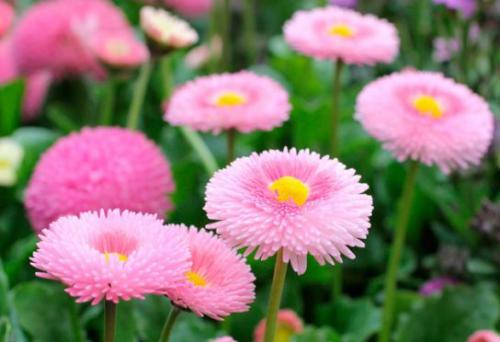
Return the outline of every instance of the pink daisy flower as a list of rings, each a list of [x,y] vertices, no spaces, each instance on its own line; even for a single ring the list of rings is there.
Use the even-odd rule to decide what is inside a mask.
[[[210,340],[210,342],[238,342],[235,339],[230,336],[222,336],[224,337],[220,337]]]
[[[307,255],[311,254],[320,264],[342,262],[341,254],[351,258],[355,257],[349,247],[363,247],[370,225],[369,220],[372,210],[372,197],[363,193],[369,188],[360,181],[360,177],[337,161],[306,150],[285,149],[284,151],[268,151],[238,159],[224,169],[217,172],[207,185],[205,210],[210,220],[217,220],[207,227],[215,230],[231,245],[238,248],[245,247],[248,255],[257,248],[255,258],[265,259],[283,249],[283,262],[290,262],[294,270],[299,274],[305,273],[307,265]]]
[[[15,15],[15,13],[13,7],[8,3],[2,0],[0,0],[0,38],[4,37],[11,27],[14,21]]]
[[[468,338],[467,342],[500,342],[500,335],[499,335],[493,331],[487,330],[481,330],[476,332]]]
[[[213,6],[213,0],[164,0],[165,4],[183,15],[192,17],[204,15],[210,12]]]
[[[390,63],[397,57],[399,49],[399,39],[394,25],[382,19],[369,15],[364,15],[349,9],[331,6],[305,11],[299,11],[285,24],[284,29],[285,40],[296,50],[305,55],[321,59],[335,60],[339,59],[348,64],[361,64]]]
[[[156,214],[162,218],[172,205],[168,195],[175,189],[169,164],[158,147],[146,138],[143,134],[119,128],[95,128],[72,134],[61,139],[44,154],[37,165],[26,192],[25,205],[31,222],[37,233],[61,216],[72,215],[87,211],[103,209],[127,209],[132,211]]]
[[[97,0],[55,0],[37,3],[29,9],[21,19],[15,30],[13,39],[15,59],[21,72],[29,74],[41,70],[48,70],[58,76],[65,76],[86,73],[90,73],[97,77],[102,77],[104,72],[92,52],[91,43],[94,38],[108,32],[121,32],[132,34],[131,28],[119,9],[107,1]]]
[[[185,125],[195,130],[208,131],[218,133],[223,130],[235,129],[245,133],[257,130],[269,130],[280,125],[289,118],[291,107],[287,93],[278,83],[266,76],[260,76],[247,71],[237,73],[216,75],[201,77],[182,86],[174,92],[165,115],[165,120],[173,125]]]
[[[217,320],[221,320],[232,313],[247,311],[250,303],[254,300],[255,294],[254,277],[249,266],[245,263],[244,259],[222,241],[211,233],[193,228],[172,225],[187,233],[192,260],[192,268],[185,273],[186,281],[185,286],[168,289],[165,293],[177,306],[188,309],[200,316],[205,315]]]
[[[484,100],[466,87],[451,80],[438,73],[426,72],[400,72],[381,78],[366,86],[358,96],[356,110],[356,117],[370,134],[383,143],[385,148],[394,154],[398,160],[414,159],[429,165],[434,164],[446,173],[458,168],[466,168],[471,164],[478,164],[488,148],[493,136],[493,116]]]
[[[146,62],[149,58],[149,53],[145,45],[130,34],[121,32],[117,33],[113,32],[99,35],[93,40],[92,47],[93,52],[99,61],[111,68],[134,68]]]
[[[93,306],[103,300],[115,302],[136,298],[143,299],[146,294],[157,294],[166,286],[178,286],[184,282],[184,274],[190,269],[190,257],[185,234],[174,228],[166,229],[161,220],[152,215],[139,214],[126,211],[113,210],[99,213],[84,213],[79,216],[69,216],[61,218],[53,223],[39,235],[40,240],[31,261],[33,266],[39,270],[36,275],[40,277],[59,281],[67,286],[66,291],[80,302],[91,301]]]
[[[278,312],[276,333],[275,340],[278,341],[290,341],[295,334],[300,334],[304,329],[303,323],[299,316],[292,310],[288,309],[283,309]],[[265,333],[266,325],[266,320],[264,319],[259,322],[259,323],[255,330],[254,335],[254,342],[263,342]]]

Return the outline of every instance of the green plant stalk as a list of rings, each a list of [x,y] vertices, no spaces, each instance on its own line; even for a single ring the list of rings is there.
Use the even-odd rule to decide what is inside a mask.
[[[101,111],[101,117],[100,124],[106,126],[112,123],[113,114],[116,91],[116,86],[115,79],[110,75],[105,85],[104,94]]]
[[[220,36],[222,40],[222,56],[221,60],[220,71],[230,71],[231,59],[231,11],[230,0],[218,0],[221,1],[220,22],[221,22],[220,29]]]
[[[397,285],[397,278],[403,249],[405,243],[407,227],[409,221],[417,174],[419,165],[417,161],[412,161],[409,165],[403,190],[398,207],[398,213],[395,231],[395,236],[391,247],[388,268],[385,280],[385,292],[383,313],[382,320],[382,328],[379,334],[378,342],[387,342],[390,340],[394,318],[395,300]]]
[[[133,96],[131,105],[129,110],[127,122],[127,128],[132,129],[137,129],[139,124],[140,118],[145,97],[147,88],[151,74],[153,66],[151,60],[143,64],[140,70],[139,76],[135,84]]]
[[[235,129],[229,129],[227,132],[227,164],[229,164],[234,160],[235,156],[235,147],[236,137],[237,133]]]
[[[172,329],[177,319],[181,312],[181,309],[174,305],[172,305],[172,307],[163,327],[162,330],[160,337],[159,342],[168,342],[172,331]]]
[[[257,41],[256,22],[255,7],[256,5],[255,0],[244,0],[244,11],[243,16],[244,34],[244,39],[247,57],[248,59],[248,64],[251,65],[255,64],[257,59]]]
[[[171,64],[171,60],[169,55],[166,55],[161,59],[160,64],[160,70],[162,77],[163,94],[164,100],[165,101],[169,99],[171,95],[171,93],[173,89],[173,80]]]
[[[331,134],[330,149],[330,153],[332,157],[337,157],[339,150],[339,142],[340,110],[340,105],[341,79],[341,75],[343,68],[344,64],[341,59],[336,60],[333,75],[332,98],[332,114],[331,121],[332,119]]]
[[[280,306],[286,277],[287,267],[287,263],[283,262],[283,250],[281,249],[276,255],[275,266],[272,283],[266,320],[266,327],[264,339],[264,342],[275,342],[275,337],[277,325],[277,317]]]
[[[106,300],[104,306],[105,304],[105,318],[104,341],[106,342],[114,342],[115,337],[116,309],[116,304],[110,301]]]

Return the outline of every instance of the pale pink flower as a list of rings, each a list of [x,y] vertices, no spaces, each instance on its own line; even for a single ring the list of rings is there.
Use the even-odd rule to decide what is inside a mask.
[[[500,342],[500,335],[493,331],[487,330],[481,330],[476,332],[467,339],[467,342]]]
[[[4,37],[8,31],[9,31],[14,21],[15,17],[15,13],[13,8],[12,5],[2,0],[0,0],[0,38]]]
[[[215,133],[225,130],[234,129],[245,133],[257,130],[269,130],[280,125],[289,118],[291,107],[288,94],[279,83],[266,76],[260,76],[248,71],[243,71],[237,73],[206,76],[198,78],[183,85],[174,92],[165,115],[165,120],[175,126],[187,126],[195,130],[208,131]]]
[[[230,336],[222,336],[224,337],[220,337],[210,340],[210,342],[238,342],[235,339]]]
[[[429,72],[399,72],[379,79],[367,85],[358,96],[356,110],[356,117],[370,134],[383,143],[385,148],[394,154],[400,162],[408,159],[417,160],[427,165],[436,164],[445,174],[457,168],[465,169],[470,165],[477,165],[486,152],[493,136],[493,116],[485,101],[465,86],[457,83],[439,73]]]
[[[225,244],[222,240],[210,233],[203,230],[198,231],[195,227],[189,228],[182,226],[171,225],[177,229],[181,229],[187,234],[192,260],[192,268],[185,273],[185,286],[167,289],[166,294],[177,306],[188,309],[200,316],[205,315],[217,320],[221,320],[232,313],[247,311],[255,296],[254,276],[242,256]]]
[[[211,10],[214,4],[214,0],[164,0],[165,4],[183,15],[192,17],[204,15],[208,14]]]
[[[288,309],[283,309],[278,312],[277,322],[276,333],[275,341],[290,341],[293,335],[301,333],[304,329],[303,323],[299,316],[292,310]],[[265,333],[266,325],[266,320],[264,319],[259,322],[256,328],[254,334],[254,342],[263,342]]]
[[[92,43],[92,51],[100,62],[109,67],[113,68],[122,69],[138,67],[149,59],[149,51],[143,43],[139,41],[132,35],[128,33],[105,33],[95,37]]]
[[[452,59],[454,55],[460,51],[460,41],[456,38],[436,37],[433,42],[434,50],[433,55],[433,59],[438,62],[446,62]]]
[[[96,77],[101,78],[105,75],[105,71],[97,60],[91,49],[92,41],[97,37],[105,33],[121,33],[132,34],[132,29],[119,9],[107,1],[97,0],[54,0],[37,3],[33,6],[23,15],[14,31],[13,39],[15,60],[23,74],[29,74],[42,70],[47,70],[59,77],[78,74],[90,73]]]
[[[477,6],[476,1],[478,0],[433,0],[434,3],[438,4],[442,4],[447,7],[451,9],[459,11],[463,16],[467,18],[472,16],[476,10]]]
[[[215,60],[221,58],[222,52],[222,41],[219,36],[214,36],[209,42],[194,48],[185,56],[185,61],[186,65],[192,69],[198,69],[208,64],[211,60]]]
[[[36,167],[26,191],[25,204],[31,222],[37,233],[61,216],[72,215],[87,211],[103,209],[127,209],[132,211],[156,214],[161,218],[173,207],[169,197],[174,188],[170,167],[161,150],[141,133],[119,128],[87,128],[78,133],[74,133],[61,139],[44,153]]]
[[[184,282],[185,274],[190,268],[190,257],[185,234],[175,228],[166,229],[161,220],[153,215],[126,212],[114,211],[84,213],[79,216],[69,216],[63,217],[54,222],[39,235],[40,240],[31,261],[33,266],[38,269],[37,276],[58,281],[67,286],[66,291],[80,302],[92,301],[93,306],[103,300],[115,302],[135,298],[144,299],[144,295],[161,293],[165,286],[177,287]]]
[[[349,9],[331,6],[305,11],[299,11],[285,24],[284,29],[285,40],[296,50],[306,55],[320,59],[335,60],[339,59],[348,64],[371,65],[377,63],[390,63],[397,57],[399,49],[399,40],[395,26],[383,19],[378,18],[372,15],[364,15]]]
[[[363,241],[367,236],[370,225],[369,219],[372,212],[372,197],[363,193],[369,188],[360,182],[360,178],[353,169],[348,169],[340,162],[307,150],[286,149],[282,151],[272,150],[238,159],[214,175],[207,186],[205,210],[209,219],[217,221],[206,227],[216,230],[231,245],[237,248],[246,247],[246,255],[256,250],[256,259],[265,259],[283,249],[283,262],[290,262],[293,269],[299,274],[305,273],[307,265],[307,257],[310,253],[320,264],[342,262],[342,254],[350,258],[356,257],[350,247],[364,247]]]

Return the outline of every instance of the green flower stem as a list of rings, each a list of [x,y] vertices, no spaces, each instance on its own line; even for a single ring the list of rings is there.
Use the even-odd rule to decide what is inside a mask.
[[[234,160],[235,156],[235,147],[236,137],[237,133],[235,129],[231,129],[227,131],[227,164],[229,164]]]
[[[116,83],[114,77],[110,75],[105,85],[104,94],[102,103],[101,114],[101,119],[100,124],[106,126],[112,123],[113,114],[116,91]]]
[[[169,99],[172,91],[173,89],[173,81],[171,65],[171,60],[168,54],[161,59],[160,64],[160,70],[162,77],[163,94],[164,98],[165,101]]]
[[[244,25],[244,39],[248,61],[248,64],[251,65],[255,64],[257,57],[257,41],[256,22],[255,7],[256,5],[255,0],[244,0],[243,27]]]
[[[181,132],[187,141],[200,158],[207,173],[210,176],[214,174],[217,171],[218,167],[217,163],[213,155],[198,133],[195,132],[186,127],[180,127]]]
[[[116,311],[116,304],[110,301],[105,301],[105,318],[104,341],[107,342],[114,342],[115,336]]]
[[[397,285],[397,279],[402,251],[404,247],[407,227],[410,215],[418,167],[418,161],[412,161],[409,165],[403,190],[399,203],[397,220],[396,224],[395,235],[391,249],[388,267],[385,280],[385,292],[382,325],[382,329],[379,335],[379,342],[387,342],[390,340],[394,317],[395,297]]]
[[[275,267],[269,301],[268,312],[266,320],[266,329],[265,333],[264,342],[275,342],[275,337],[277,325],[277,317],[281,302],[281,300],[285,282],[287,269],[287,263],[283,262],[283,253],[282,248],[276,255]]]
[[[148,61],[141,67],[139,75],[135,85],[134,90],[132,102],[129,110],[127,122],[127,128],[132,129],[137,129],[140,121],[140,117],[148,84],[151,74],[153,65],[151,61]]]
[[[219,0],[220,4],[220,36],[222,40],[222,56],[221,60],[220,71],[229,71],[231,62],[231,34],[230,36],[231,28],[231,0]]]
[[[340,105],[341,79],[341,75],[343,68],[344,64],[341,59],[337,59],[335,66],[333,75],[332,98],[332,119],[330,148],[330,152],[332,157],[337,157],[339,150],[339,139],[340,113]]]
[[[160,342],[168,342],[174,325],[176,320],[180,314],[181,313],[181,309],[174,305],[172,305],[172,307],[163,327],[159,341]]]
[[[342,268],[341,264],[337,264],[333,266],[333,285],[332,300],[336,300],[341,297],[342,293],[342,286],[343,288],[342,281]]]

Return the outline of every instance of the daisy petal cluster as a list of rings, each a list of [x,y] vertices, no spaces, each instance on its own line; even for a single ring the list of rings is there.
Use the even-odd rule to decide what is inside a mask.
[[[372,197],[364,194],[368,186],[360,182],[360,177],[337,161],[306,150],[286,149],[282,151],[272,150],[238,159],[224,169],[217,172],[207,185],[205,210],[210,220],[217,221],[206,227],[216,230],[230,245],[238,248],[247,247],[246,254],[256,250],[256,258],[265,259],[283,249],[283,262],[290,262],[293,269],[300,274],[305,272],[307,265],[307,255],[311,254],[320,264],[341,262],[342,255],[354,258],[351,247],[363,247],[370,225],[369,221],[372,211]]]
[[[162,9],[158,9],[153,7],[146,6],[141,9],[140,16],[140,24],[148,39],[152,48],[162,51],[167,51],[173,49],[178,49],[188,47],[194,44],[198,41],[198,35],[194,29],[189,24],[189,23],[177,17]]]
[[[214,4],[214,0],[164,0],[165,4],[169,7],[183,15],[193,17],[204,15],[210,12]]]
[[[145,45],[138,41],[131,34],[115,33],[106,33],[95,37],[92,43],[92,50],[98,60],[108,67],[121,69],[124,68],[134,68],[146,62],[149,57],[149,53]]]
[[[370,135],[381,141],[386,149],[393,153],[399,161],[408,159],[417,160],[425,164],[436,165],[445,173],[460,168],[464,169],[471,165],[477,165],[486,152],[493,138],[494,122],[493,115],[485,101],[466,87],[438,73],[407,71],[393,74],[379,79],[367,85],[358,96],[356,108],[356,116]]]
[[[335,60],[339,59],[348,64],[371,65],[378,63],[390,63],[397,57],[399,49],[399,40],[395,26],[384,20],[371,15],[364,15],[349,9],[332,6],[328,7],[298,12],[285,24],[284,29],[285,40],[296,50],[305,55],[320,59]]]
[[[500,342],[500,335],[493,331],[487,330],[481,330],[476,332],[467,339],[467,342]]]
[[[160,220],[153,215],[139,214],[126,211],[113,210],[99,213],[84,213],[79,216],[69,216],[61,218],[53,223],[39,235],[40,240],[31,261],[33,266],[38,269],[37,276],[62,282],[67,286],[66,291],[72,296],[77,298],[77,302],[90,302],[94,305],[103,300],[117,302],[134,298],[144,299],[144,295],[160,293],[165,286],[175,287],[184,282],[184,274],[190,269],[190,258],[185,234],[180,234],[174,229],[166,229]]]
[[[14,21],[15,15],[13,7],[10,4],[3,0],[0,0],[0,38],[3,38],[10,29]]]
[[[158,147],[141,133],[119,128],[86,129],[62,138],[43,155],[37,165],[26,192],[25,204],[31,223],[38,233],[53,221],[62,216],[100,209],[127,209],[132,211],[155,214],[162,218],[172,205],[168,195],[175,189],[169,164]]]
[[[283,87],[269,77],[257,75],[247,71],[237,73],[216,75],[201,77],[182,86],[175,91],[168,106],[165,116],[165,120],[175,126],[187,126],[195,130],[206,131],[218,133],[224,130],[234,129],[245,133],[257,130],[269,130],[280,125],[289,118],[291,107],[288,94]]]
[[[283,309],[278,312],[276,332],[275,341],[288,341],[292,340],[293,335],[299,334],[304,330],[304,326],[302,321],[298,315],[292,310],[288,309]],[[263,342],[266,328],[266,320],[264,319],[259,322],[259,323],[255,330],[254,335],[254,342]]]
[[[191,269],[185,273],[186,281],[185,286],[167,289],[166,294],[177,306],[188,309],[200,316],[206,316],[219,320],[233,313],[247,311],[249,305],[254,299],[255,295],[254,276],[243,258],[221,240],[211,233],[193,228],[171,225],[177,229],[183,229],[188,237],[189,245],[192,261]]]
[[[18,143],[11,139],[7,138],[0,138],[0,186],[11,186],[15,184],[17,179],[17,171],[22,161],[24,153],[23,149]]]

